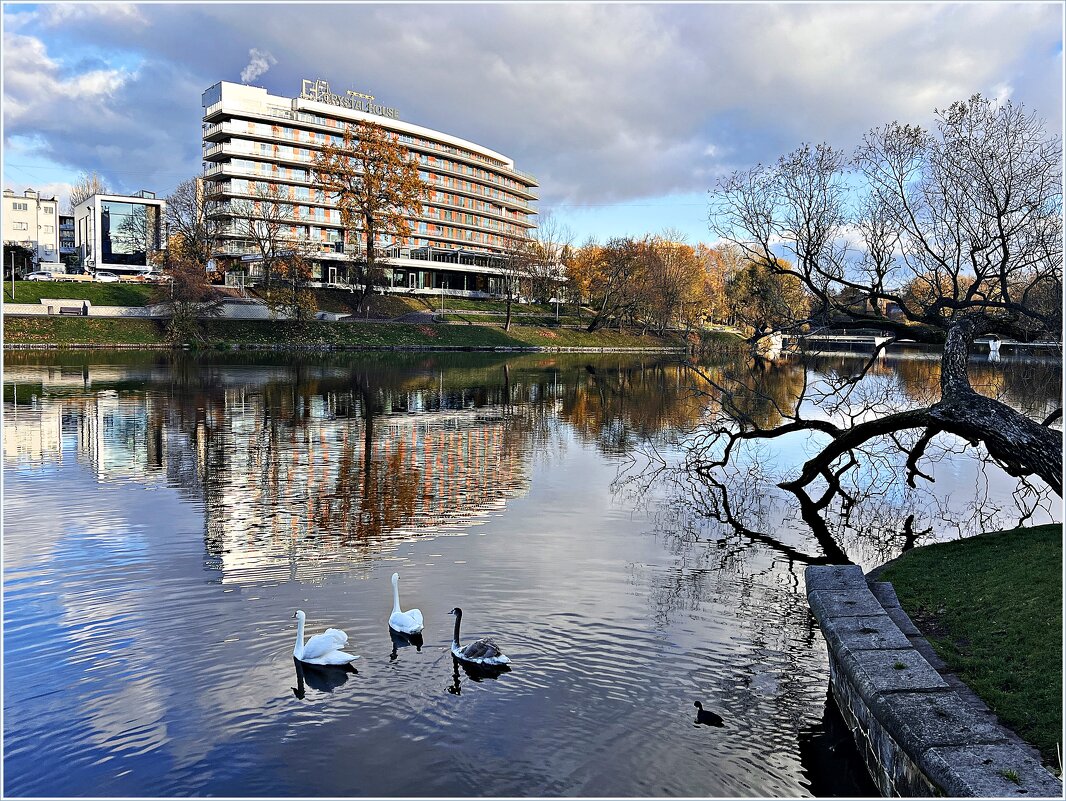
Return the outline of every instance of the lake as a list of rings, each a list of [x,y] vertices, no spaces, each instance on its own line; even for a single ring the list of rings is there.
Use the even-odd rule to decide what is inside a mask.
[[[798,796],[872,793],[827,696],[826,648],[803,595],[803,553],[818,549],[782,499],[762,509],[788,549],[731,536],[690,506],[682,482],[655,480],[649,464],[674,466],[706,410],[698,378],[667,358],[574,354],[191,354],[7,352],[4,389],[4,794],[26,796],[517,796]],[[1061,394],[1061,365],[1009,361],[974,367],[974,378],[1022,406],[1051,406]],[[965,520],[976,486],[1009,511],[1012,485],[968,456],[948,453],[935,466],[938,496]],[[309,635],[333,626],[347,631],[357,673],[298,670],[292,658],[296,609],[305,610]],[[495,677],[472,675],[454,665],[449,649],[455,605],[463,607],[463,641],[491,635],[511,658],[512,671]],[[869,378],[920,395],[936,380],[935,362],[916,358],[886,362]],[[422,648],[393,640],[388,629],[392,572],[399,572],[402,606],[421,608],[426,620]],[[896,539],[845,540],[850,557],[869,568],[900,550]],[[943,508],[921,519],[932,537],[958,536]],[[722,727],[695,725],[696,700],[724,719]],[[792,365],[774,374],[786,395],[804,369]],[[737,369],[739,356],[711,359],[707,371]],[[845,363],[828,358],[810,369],[828,373]],[[1033,518],[1062,518],[1057,505]]]

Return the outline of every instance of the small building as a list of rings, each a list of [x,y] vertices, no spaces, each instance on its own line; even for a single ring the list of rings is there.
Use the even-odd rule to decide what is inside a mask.
[[[3,193],[3,241],[5,246],[12,245],[25,248],[31,253],[32,265],[25,265],[37,270],[40,265],[53,264],[59,261],[59,225],[58,202],[55,197],[45,198],[33,189],[26,189],[21,196],[6,188]]]
[[[152,255],[161,250],[165,237],[164,227],[165,201],[145,189],[131,195],[95,194],[79,203],[74,209],[75,249],[83,267],[92,272],[103,270],[118,273],[138,273],[149,265]]]
[[[60,260],[68,267],[77,259],[78,253],[75,242],[74,233],[74,214],[60,214]]]

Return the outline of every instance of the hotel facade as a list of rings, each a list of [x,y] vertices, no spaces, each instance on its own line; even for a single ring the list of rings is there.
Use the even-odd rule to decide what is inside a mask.
[[[202,94],[204,189],[215,230],[215,257],[228,274],[244,271],[252,283],[260,270],[248,223],[264,185],[278,185],[284,219],[281,238],[310,244],[313,279],[326,284],[344,283],[351,254],[345,254],[340,213],[332,197],[315,188],[311,163],[327,143],[340,144],[346,126],[362,121],[376,123],[392,133],[410,152],[429,191],[421,214],[410,219],[412,235],[404,241],[379,240],[377,244],[389,261],[384,282],[390,290],[474,295],[499,293],[500,255],[509,241],[529,235],[533,225],[536,179],[517,170],[512,159],[480,145],[398,119],[398,110],[375,103],[373,97],[350,91],[343,95],[333,94],[327,82],[304,80],[298,97],[269,95],[266,89],[227,82],[217,83]]]

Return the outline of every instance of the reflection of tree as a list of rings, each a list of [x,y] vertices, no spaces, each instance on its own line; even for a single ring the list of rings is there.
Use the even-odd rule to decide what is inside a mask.
[[[111,216],[110,234],[113,253],[142,254],[146,256],[157,249],[158,219],[158,211],[157,207],[138,204],[132,204],[130,212]],[[116,226],[114,216],[120,216],[120,221]]]

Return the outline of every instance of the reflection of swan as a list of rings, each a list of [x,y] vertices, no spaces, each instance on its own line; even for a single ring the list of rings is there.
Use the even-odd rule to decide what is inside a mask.
[[[297,638],[293,652],[294,658],[309,664],[326,666],[330,665],[339,666],[345,665],[360,657],[341,651],[349,639],[344,632],[333,628],[327,629],[324,633],[313,636],[305,644],[303,640],[304,634],[305,612],[299,610],[293,615],[298,621]]]
[[[486,638],[479,639],[465,646],[460,646],[459,639],[462,614],[461,608],[457,607],[448,612],[456,617],[451,652],[457,659],[470,664],[488,666],[497,666],[509,664],[510,660],[499,648],[495,643]]]
[[[421,632],[413,634],[406,634],[395,630],[390,627],[389,632],[393,647],[390,656],[390,661],[394,661],[397,657],[397,653],[398,649],[414,645],[419,653],[424,642],[423,634]]]
[[[302,662],[294,657],[293,661],[296,669],[297,681],[297,687],[291,688],[295,696],[300,699],[305,698],[305,681],[313,689],[323,692],[329,693],[346,682],[350,674],[357,674],[358,672],[350,663],[339,667],[335,666],[319,666]]]
[[[485,679],[495,679],[512,669],[506,664],[486,665],[468,662],[453,657],[453,679],[452,684],[446,687],[446,691],[454,695],[461,695],[461,684],[459,672],[460,665],[468,678],[475,682],[480,682]]]
[[[394,603],[392,613],[389,620],[390,629],[406,634],[415,634],[423,630],[423,616],[420,610],[414,609],[405,612],[401,611],[398,590],[398,573],[394,573],[391,578],[393,589]]]
[[[698,711],[694,723],[716,727],[724,727],[723,719],[718,715],[712,712],[704,710],[700,701],[695,701],[694,705]]]

